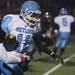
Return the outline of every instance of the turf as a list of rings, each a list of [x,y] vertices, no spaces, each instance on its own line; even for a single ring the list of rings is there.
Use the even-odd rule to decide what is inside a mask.
[[[51,60],[50,56],[46,55],[47,54],[42,53],[42,55],[39,55],[39,53],[37,51],[34,55],[34,60],[31,61],[29,65],[29,70],[24,74],[27,75],[45,75],[43,74],[51,69],[55,66],[59,64],[58,62]],[[75,75],[75,57],[73,58],[67,62],[55,71],[52,73],[48,75],[68,75],[66,74],[71,75]],[[65,59],[69,57],[75,53],[75,36],[73,35],[71,39],[66,48],[66,50],[63,56],[63,59]]]

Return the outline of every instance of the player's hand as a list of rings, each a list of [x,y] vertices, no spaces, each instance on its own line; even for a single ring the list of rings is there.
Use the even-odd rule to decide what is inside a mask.
[[[21,60],[21,63],[26,62],[30,60],[30,56],[26,55],[22,55],[20,56]]]

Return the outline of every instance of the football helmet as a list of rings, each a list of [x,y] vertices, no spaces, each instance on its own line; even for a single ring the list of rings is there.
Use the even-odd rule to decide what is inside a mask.
[[[26,1],[26,3],[25,1],[21,7],[20,15],[23,19],[23,20],[27,22],[29,26],[33,25],[37,25],[35,24],[39,21],[41,12],[40,9],[40,7],[37,2],[33,1]]]
[[[59,15],[67,15],[68,13],[68,12],[65,8],[61,8],[59,12]]]

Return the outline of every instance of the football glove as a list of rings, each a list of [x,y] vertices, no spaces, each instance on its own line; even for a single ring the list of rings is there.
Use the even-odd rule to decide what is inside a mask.
[[[30,56],[26,55],[22,55],[24,56],[20,56],[21,62],[21,63],[30,61]]]

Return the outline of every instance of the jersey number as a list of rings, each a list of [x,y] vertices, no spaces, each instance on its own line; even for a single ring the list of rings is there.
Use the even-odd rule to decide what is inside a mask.
[[[27,35],[25,38],[25,40],[26,44],[30,43],[31,35]],[[19,34],[17,37],[19,43],[21,43],[23,39],[23,34]]]
[[[63,25],[66,26],[67,26],[67,22],[68,24],[67,19],[68,18],[63,18],[62,21],[63,21]]]

